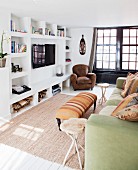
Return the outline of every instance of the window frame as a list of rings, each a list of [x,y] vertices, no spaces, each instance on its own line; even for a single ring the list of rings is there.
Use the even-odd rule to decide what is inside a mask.
[[[138,69],[137,71],[138,66],[137,67],[135,67],[135,70],[129,69],[129,66],[128,69],[124,69],[122,68],[123,58],[123,54],[124,54],[122,50],[123,50],[123,46],[129,46],[130,49],[130,46],[136,46],[136,54],[135,52],[136,56],[137,56],[138,56],[138,30],[138,26],[132,26],[130,27],[112,27],[96,28],[99,30],[111,29],[115,29],[117,30],[116,41],[117,42],[116,45],[116,60],[115,69],[110,69],[100,68],[96,68],[97,56],[97,47],[98,45],[96,41],[96,50],[94,66],[94,71],[98,71],[103,72],[103,71],[107,72],[105,71],[112,72],[134,72],[138,71]],[[129,29],[129,45],[123,44],[123,30],[126,30],[124,29]],[[131,29],[136,29],[136,37],[135,35],[136,40],[136,44],[130,44],[130,30],[133,30]],[[138,57],[135,58],[137,58],[137,60],[134,61],[136,66],[136,64],[138,65],[138,61]],[[97,32],[97,41],[98,39],[98,30]],[[103,65],[103,61],[102,59],[102,63]],[[110,63],[110,58],[109,61]],[[131,62],[130,60],[129,63]],[[103,56],[103,52],[102,55]],[[103,57],[101,58],[103,59]],[[103,44],[104,46],[104,43]],[[130,53],[129,54],[130,56]]]

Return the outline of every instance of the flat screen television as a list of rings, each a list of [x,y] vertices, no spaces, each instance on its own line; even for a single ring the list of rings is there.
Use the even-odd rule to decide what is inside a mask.
[[[51,44],[39,45],[33,44],[32,47],[32,66],[33,68],[37,68],[47,66],[56,64],[55,63],[55,44]]]

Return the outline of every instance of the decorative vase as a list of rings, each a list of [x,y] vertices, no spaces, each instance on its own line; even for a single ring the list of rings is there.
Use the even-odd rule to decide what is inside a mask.
[[[5,67],[6,63],[6,58],[0,58],[0,67]]]

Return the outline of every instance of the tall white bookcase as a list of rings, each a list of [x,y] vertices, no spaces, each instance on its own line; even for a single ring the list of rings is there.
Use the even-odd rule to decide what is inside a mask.
[[[52,86],[56,85],[56,84],[60,85],[62,90],[63,83],[69,86],[69,79],[71,71],[71,61],[66,63],[66,57],[71,59],[70,52],[71,49],[66,49],[66,46],[70,45],[71,38],[69,34],[69,29],[65,27],[55,24],[48,23],[45,21],[38,21],[29,17],[25,17],[21,18],[7,11],[7,15],[6,18],[0,18],[1,23],[3,23],[8,27],[4,27],[3,30],[7,31],[10,36],[12,41],[16,42],[18,44],[25,44],[28,49],[24,52],[17,52],[13,53],[11,49],[11,43],[5,48],[8,53],[7,62],[5,68],[0,68],[0,98],[4,100],[0,100],[0,116],[5,118],[8,114],[11,118],[12,117],[23,112],[28,109],[38,104],[39,104],[38,99],[38,93],[43,90],[47,89],[46,97],[42,101],[47,99],[52,96]],[[56,48],[55,61],[55,65],[47,66],[36,69],[32,69],[31,58],[31,52],[32,44],[55,44]],[[33,99],[30,105],[22,110],[16,114],[12,114],[12,105],[17,102],[28,97],[33,95]],[[12,93],[12,85],[28,85],[31,89],[30,91],[23,93],[19,95]],[[14,63],[14,65],[18,65],[23,68],[21,72],[14,72],[10,71],[12,70],[11,64]],[[59,65],[62,67],[63,76],[59,77],[56,76],[56,70]],[[11,20],[12,22],[12,28],[11,25]]]

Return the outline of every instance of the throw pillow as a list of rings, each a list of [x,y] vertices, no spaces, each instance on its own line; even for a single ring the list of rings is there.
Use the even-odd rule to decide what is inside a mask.
[[[122,98],[123,97],[126,97],[127,96],[127,92],[130,87],[132,82],[135,77],[135,75],[131,73],[129,73],[127,77],[126,82],[124,88],[124,89],[121,93]]]
[[[130,95],[123,99],[118,105],[112,113],[111,116],[116,116],[117,113],[121,110],[132,105],[138,104],[138,93],[134,93]]]
[[[135,78],[132,80],[130,85],[126,93],[126,96],[130,94],[135,93],[137,91],[138,83],[138,75],[135,75]]]
[[[116,114],[116,117],[122,120],[133,121],[138,121],[138,105],[134,105],[123,109]]]

